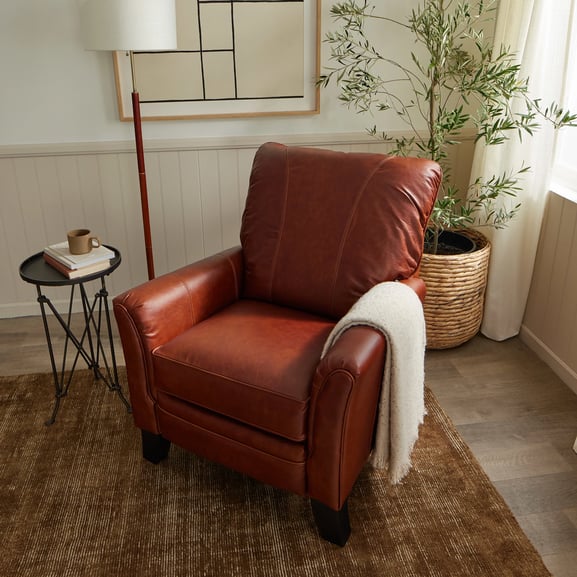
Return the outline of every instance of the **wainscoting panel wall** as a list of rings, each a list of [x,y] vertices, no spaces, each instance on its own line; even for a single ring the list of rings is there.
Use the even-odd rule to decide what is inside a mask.
[[[65,240],[66,231],[73,228],[87,227],[122,252],[122,264],[110,278],[108,284],[110,293],[114,294],[147,280],[136,163],[131,143],[55,145],[22,147],[0,150],[0,194],[2,201],[0,224],[2,279],[0,283],[0,317],[39,314],[35,288],[23,282],[18,275],[19,264],[28,256],[42,250],[47,245]],[[146,162],[155,263],[157,275],[238,244],[240,223],[254,153],[260,143],[248,139],[231,143],[217,139],[206,142],[155,142],[146,144]],[[309,142],[279,136],[275,140],[299,144],[339,147],[344,150],[384,150],[387,146],[363,136],[355,138],[350,135],[345,140]],[[49,289],[49,296],[57,301],[67,300],[68,289]]]
[[[77,144],[0,147],[0,195],[2,202],[0,221],[0,239],[3,249],[0,254],[3,276],[0,286],[0,318],[39,314],[35,288],[19,279],[18,267],[26,257],[42,250],[44,246],[65,240],[66,231],[73,228],[90,228],[102,241],[119,248],[123,262],[107,282],[111,296],[147,280],[136,163],[132,143],[116,143]],[[240,223],[255,149],[266,139],[253,137],[241,139],[205,139],[194,141],[154,141],[145,143],[149,198],[156,276],[238,244]],[[386,152],[390,146],[365,134],[335,134],[326,136],[295,135],[267,137],[280,142],[344,150]],[[452,173],[462,184],[467,182],[472,154],[472,141],[464,143],[454,157]],[[68,290],[50,289],[50,297],[60,301],[67,300]]]
[[[521,334],[522,339],[549,364],[566,383],[577,392],[577,203],[554,193],[550,193],[548,199],[543,223],[530,293]]]

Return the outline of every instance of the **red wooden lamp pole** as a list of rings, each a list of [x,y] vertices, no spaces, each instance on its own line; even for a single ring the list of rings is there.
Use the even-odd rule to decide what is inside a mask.
[[[147,185],[141,122],[139,93],[133,90],[132,95],[133,118],[135,135],[137,163],[138,167],[141,206],[144,234],[147,269],[149,280],[155,278],[150,219]]]

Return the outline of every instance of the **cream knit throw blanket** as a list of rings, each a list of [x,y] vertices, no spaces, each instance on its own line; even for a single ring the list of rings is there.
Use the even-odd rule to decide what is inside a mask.
[[[325,344],[322,356],[326,353],[344,331],[354,326],[361,325],[370,326],[384,334],[387,341],[387,352],[378,411],[375,447],[370,458],[371,464],[377,468],[388,468],[391,483],[396,484],[406,475],[411,466],[411,451],[418,437],[419,426],[425,416],[424,393],[424,360],[426,340],[425,322],[421,301],[413,289],[399,282],[385,282],[375,286],[359,299],[333,329]]]

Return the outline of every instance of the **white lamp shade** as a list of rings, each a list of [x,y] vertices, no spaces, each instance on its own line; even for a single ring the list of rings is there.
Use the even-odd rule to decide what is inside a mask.
[[[84,47],[89,50],[106,50],[110,51],[121,50],[131,51],[144,50],[175,50],[177,46],[175,0],[85,0],[81,5],[81,22]]]

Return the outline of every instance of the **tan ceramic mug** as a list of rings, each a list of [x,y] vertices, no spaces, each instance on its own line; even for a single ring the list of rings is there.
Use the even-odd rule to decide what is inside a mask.
[[[99,238],[90,234],[92,233],[87,229],[76,229],[68,232],[67,234],[69,249],[71,254],[85,254],[89,252],[94,248],[101,246],[101,242]]]

